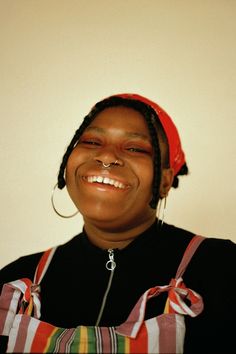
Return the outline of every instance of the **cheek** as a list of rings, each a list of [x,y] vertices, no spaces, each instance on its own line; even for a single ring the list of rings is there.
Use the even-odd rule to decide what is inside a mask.
[[[65,172],[66,181],[70,180],[70,177],[74,174],[75,166],[74,160],[72,155],[70,155],[69,159],[68,159],[66,167]]]
[[[153,162],[151,161],[143,163],[137,165],[136,168],[136,175],[138,176],[140,188],[145,191],[150,190],[150,191],[152,190],[153,180],[153,175],[154,171],[153,166]]]
[[[66,167],[65,172],[66,185],[71,184],[72,180],[73,181],[76,171],[76,170],[78,166],[81,162],[80,163],[80,158],[78,154],[74,151],[73,151],[69,157],[67,163]]]
[[[76,169],[79,166],[83,163],[83,161],[87,159],[87,156],[83,156],[85,155],[82,150],[81,152],[78,147],[75,147],[73,151],[71,153],[68,159],[66,167],[66,173],[68,176],[69,177]]]

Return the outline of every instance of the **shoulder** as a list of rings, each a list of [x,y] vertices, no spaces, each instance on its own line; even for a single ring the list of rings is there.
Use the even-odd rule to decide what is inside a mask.
[[[233,241],[225,239],[207,237],[200,245],[193,256],[185,273],[184,278],[190,287],[198,292],[202,295],[205,295],[205,301],[209,306],[213,305],[211,303],[218,301],[218,305],[225,309],[226,303],[233,304],[234,300],[233,299],[235,291],[235,280],[236,258],[236,245]]]
[[[183,255],[183,254],[189,243],[194,236],[195,234],[192,232],[176,226],[169,224],[164,224],[161,228],[161,242],[166,245],[167,248],[168,246],[168,250],[176,254]]]
[[[203,236],[204,240],[199,247],[194,256],[194,258],[203,260],[211,256],[216,259],[222,259],[222,257],[228,257],[230,262],[235,256],[236,248],[236,244],[232,240],[208,236],[200,235],[199,236]],[[166,242],[170,242],[170,238],[174,244],[182,243],[186,243],[190,242],[193,237],[196,233],[177,227],[173,225],[165,224],[164,231]]]
[[[44,252],[42,251],[37,253],[26,255],[15,260],[4,267],[0,271],[0,292],[3,285],[4,284],[18,279],[25,278],[33,279],[35,271],[40,260]],[[57,250],[54,256],[56,258],[60,257],[63,255],[65,256],[70,253],[70,250],[75,248],[75,244],[79,242],[79,235],[73,238],[64,244],[57,246]]]
[[[236,257],[236,244],[232,240],[226,239],[206,237],[199,247],[194,256],[190,264],[193,269],[204,269],[204,273],[209,276],[211,275],[215,278],[220,276],[228,279],[235,273]]]
[[[2,288],[3,284],[22,278],[26,278],[33,279],[34,273],[41,256],[44,252],[41,252],[33,254],[21,257],[18,259],[10,263],[0,270],[0,288]]]
[[[161,229],[165,235],[166,236],[171,238],[173,242],[174,240],[178,241],[183,239],[190,240],[195,235],[194,233],[190,231],[176,226],[171,224],[168,224],[164,223]]]
[[[216,262],[222,269],[227,265],[235,263],[236,255],[236,244],[232,240],[226,239],[209,237],[205,237],[204,241],[202,243],[194,256],[193,261],[204,262],[208,261],[208,268],[211,268],[211,264],[216,265]]]
[[[200,245],[190,262],[183,277],[186,285],[201,295],[203,299],[204,307],[204,312],[193,321],[192,318],[186,318],[187,324],[191,330],[194,339],[196,336],[196,343],[202,343],[206,332],[208,337],[206,341],[211,347],[210,352],[225,353],[231,352],[234,344],[234,327],[233,325],[235,317],[235,286],[236,252],[236,245],[233,241],[225,239],[207,237]],[[195,324],[199,329],[199,333],[197,337],[194,333],[194,328]],[[187,340],[191,346],[190,340],[187,336]],[[220,338],[216,343],[215,338]],[[188,337],[191,338],[191,333]]]
[[[230,281],[235,274],[236,264],[236,245],[232,240],[208,236],[208,237],[203,236],[204,240],[199,246],[193,256],[186,270],[186,278],[206,280],[208,283],[210,277],[213,281],[217,281],[217,277],[221,277],[226,281]],[[169,251],[174,257],[174,254],[183,256],[184,252],[195,233],[171,225],[165,224],[164,228],[163,239],[167,246]]]

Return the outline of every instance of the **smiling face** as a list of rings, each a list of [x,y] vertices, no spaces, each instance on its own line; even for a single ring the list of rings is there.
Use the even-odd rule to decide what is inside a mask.
[[[98,114],[91,124],[83,133],[68,160],[66,170],[66,185],[71,198],[83,216],[85,222],[101,228],[117,230],[131,228],[155,219],[156,210],[150,208],[149,203],[152,197],[153,167],[153,148],[148,128],[142,114],[131,108],[119,106],[107,108]],[[101,163],[108,164],[113,163],[110,167],[105,168]]]

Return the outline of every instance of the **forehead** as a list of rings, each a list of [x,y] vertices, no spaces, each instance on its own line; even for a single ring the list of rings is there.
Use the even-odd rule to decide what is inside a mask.
[[[99,132],[106,131],[115,131],[120,133],[129,134],[134,136],[136,135],[143,136],[144,139],[150,139],[150,135],[148,127],[144,117],[141,113],[132,108],[120,106],[115,107],[110,107],[105,109],[101,112],[97,114],[97,115],[89,126],[85,131],[95,131]]]

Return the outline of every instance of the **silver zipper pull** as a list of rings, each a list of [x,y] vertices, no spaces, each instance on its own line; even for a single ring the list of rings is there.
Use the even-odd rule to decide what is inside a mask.
[[[116,266],[116,262],[114,260],[114,253],[113,249],[108,249],[109,256],[109,260],[106,263],[106,268],[111,271],[113,271],[114,270]]]

